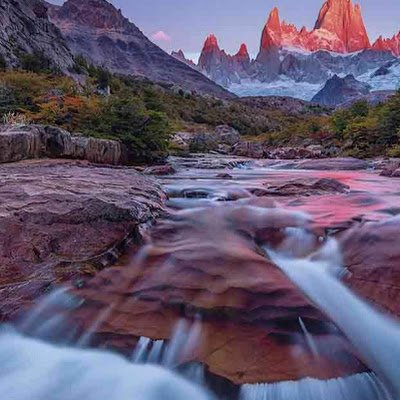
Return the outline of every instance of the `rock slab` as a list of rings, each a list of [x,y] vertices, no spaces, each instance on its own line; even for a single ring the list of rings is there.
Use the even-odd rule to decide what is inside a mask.
[[[49,158],[64,158],[86,160],[94,163],[115,165],[124,163],[124,152],[123,145],[116,141],[91,138],[80,136],[73,136],[68,132],[60,128],[50,126],[38,125],[13,126],[7,125],[0,126],[0,163],[9,163],[28,159]]]
[[[140,227],[156,218],[162,210],[164,195],[159,186],[152,180],[131,169],[122,169],[97,167],[87,163],[55,160],[42,160],[40,161],[28,161],[0,166],[0,320],[8,320],[17,311],[42,294],[51,284],[63,282],[92,274],[113,262],[122,246],[130,240],[140,240]]]

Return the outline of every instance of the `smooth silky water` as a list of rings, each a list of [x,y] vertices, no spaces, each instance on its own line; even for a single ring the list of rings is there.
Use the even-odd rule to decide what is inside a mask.
[[[69,294],[69,288],[61,287],[40,300],[35,308],[21,321],[14,326],[2,326],[0,334],[0,399],[11,400],[203,400],[216,398],[205,386],[204,369],[201,364],[192,364],[181,368],[180,360],[194,349],[201,337],[202,320],[200,315],[190,322],[183,319],[177,325],[168,342],[142,337],[128,358],[103,350],[89,349],[93,332],[119,304],[112,304],[92,321],[92,327],[82,335],[69,322],[68,313],[80,305],[80,300]],[[265,252],[283,272],[345,335],[359,353],[372,372],[324,381],[310,378],[292,382],[264,383],[243,385],[239,393],[242,400],[400,400],[400,324],[380,313],[349,290],[341,281],[343,270],[340,248],[333,239],[328,239],[318,252],[308,256],[313,244],[308,232],[300,228],[286,229],[286,241],[278,248],[264,247]],[[332,176],[343,179],[359,192],[366,192],[373,200],[365,212],[374,219],[385,218],[380,210],[394,205],[400,188],[395,188],[382,179],[368,172],[340,173],[293,171],[272,171],[255,164],[253,168],[246,163],[246,167],[226,170],[234,179],[225,180],[215,179],[216,171],[185,169],[173,177],[164,178],[162,182],[171,196],[170,206],[176,209],[198,208],[207,213],[207,207],[224,207],[225,201],[234,198],[239,201],[251,196],[249,188],[259,187],[266,178],[272,183],[283,177]],[[307,198],[298,210],[309,212],[314,220],[323,219],[328,215],[338,220],[353,215],[356,205],[340,195],[340,204],[347,204],[344,210],[334,214],[330,203],[319,197],[314,204]],[[299,318],[299,324],[310,352],[318,356],[319,348],[303,320]],[[137,260],[144,261],[147,252],[145,246],[137,255]],[[294,206],[282,201],[282,206],[293,210]],[[58,310],[55,316],[50,310]]]

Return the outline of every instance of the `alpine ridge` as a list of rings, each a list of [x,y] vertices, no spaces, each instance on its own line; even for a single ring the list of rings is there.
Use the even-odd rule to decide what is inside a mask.
[[[209,95],[220,98],[231,98],[235,96],[219,86],[181,60],[172,57],[148,39],[139,29],[136,25],[123,16],[122,12],[114,7],[111,3],[105,0],[67,0],[61,7],[48,4],[50,20],[59,28],[69,47],[74,55],[82,55],[91,63],[102,66],[115,73],[141,76],[157,82],[169,84],[185,90]]]
[[[300,28],[282,19],[278,7],[273,7],[263,28],[257,55],[251,60],[245,44],[239,53],[231,55],[220,49],[216,35],[210,35],[205,41],[198,66],[199,70],[213,80],[228,88],[240,96],[263,96],[273,95],[294,96],[306,100],[311,100],[327,81],[336,75],[341,76],[353,75],[356,79],[369,84],[375,90],[379,90],[379,82],[383,80],[374,73],[387,65],[392,65],[400,55],[400,32],[389,38],[379,37],[372,45],[362,15],[361,6],[350,0],[326,0],[320,9],[313,28],[308,30],[305,26]],[[387,74],[383,90],[394,90],[398,85],[393,74],[393,79],[390,83],[391,75]]]
[[[261,41],[260,51],[264,51],[270,47],[287,48],[295,48],[311,52],[321,50],[325,50],[340,53],[349,53],[370,48],[371,46],[361,13],[361,8],[358,4],[354,5],[351,0],[327,0],[324,4],[321,9],[313,30],[309,32],[305,27],[298,30],[296,26],[280,20],[279,11],[276,7],[272,10],[263,31]]]

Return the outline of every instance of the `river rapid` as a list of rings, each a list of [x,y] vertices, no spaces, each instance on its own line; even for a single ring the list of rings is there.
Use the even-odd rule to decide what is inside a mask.
[[[42,299],[17,322],[0,328],[0,398],[10,400],[184,400],[223,399],[236,400],[400,400],[400,325],[395,315],[390,315],[355,291],[347,283],[348,272],[340,235],[360,225],[395,223],[400,212],[400,179],[382,177],[374,170],[329,170],[329,161],[324,169],[299,169],[290,162],[272,162],[204,156],[170,159],[176,174],[156,177],[168,195],[167,213],[148,233],[148,239],[140,249],[136,248],[115,267],[104,270],[81,288],[70,286],[60,287]],[[214,357],[225,344],[224,333],[239,332],[247,332],[238,338],[250,342],[236,353],[232,350]],[[256,367],[245,353],[248,348],[272,360]],[[287,354],[281,369],[273,365],[282,354]],[[253,335],[266,347],[254,348]],[[222,378],[225,384],[215,385]]]

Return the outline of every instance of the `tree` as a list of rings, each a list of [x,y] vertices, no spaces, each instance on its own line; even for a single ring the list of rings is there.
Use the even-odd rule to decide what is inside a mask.
[[[380,115],[380,125],[381,135],[380,140],[383,144],[388,145],[392,145],[398,143],[399,139],[400,123],[400,89],[394,96],[389,99],[385,105],[381,108]]]
[[[353,117],[367,117],[369,112],[369,105],[367,101],[365,100],[360,100],[353,103],[353,104],[350,108],[350,112]]]
[[[3,55],[0,54],[0,71],[5,71],[7,68],[7,63]]]
[[[24,53],[20,56],[20,60],[21,68],[27,71],[36,73],[45,72],[53,72],[53,66],[51,60],[45,56],[43,52],[35,52],[33,53]]]

